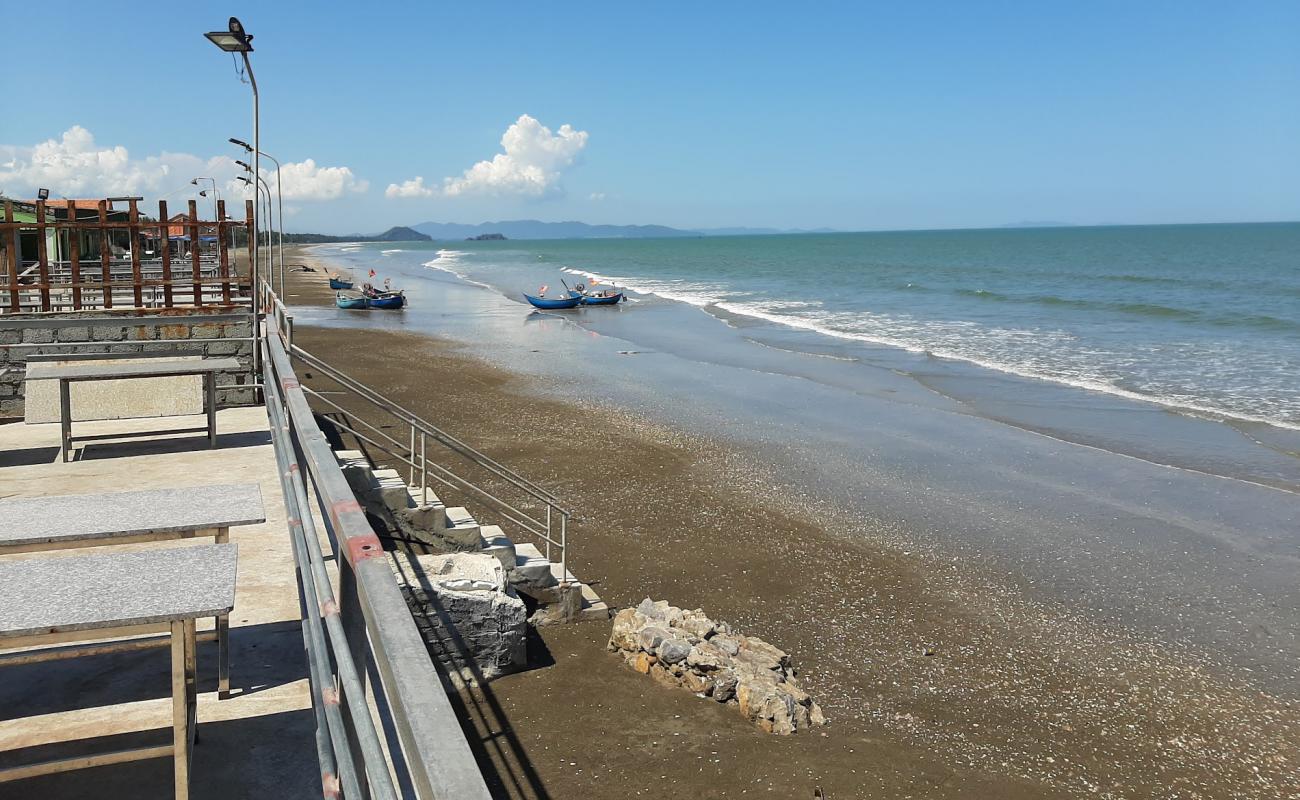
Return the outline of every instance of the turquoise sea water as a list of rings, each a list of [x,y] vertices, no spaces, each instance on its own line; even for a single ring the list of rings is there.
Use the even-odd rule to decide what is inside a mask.
[[[594,279],[629,289],[635,303],[685,303],[726,319],[757,318],[807,332],[810,338],[875,343],[977,364],[991,369],[1156,402],[1176,408],[1300,428],[1300,223],[941,231],[637,240],[574,240],[389,246],[383,257],[450,272],[517,298],[520,291]],[[372,262],[374,245],[347,254]]]

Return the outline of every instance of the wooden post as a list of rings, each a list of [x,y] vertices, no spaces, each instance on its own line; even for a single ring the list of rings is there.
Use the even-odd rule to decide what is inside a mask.
[[[224,200],[217,200],[217,234],[219,254],[220,273],[222,281],[222,302],[228,306],[231,302],[231,276],[229,262],[228,241],[227,243],[228,230],[225,220],[225,209]]]
[[[107,204],[106,200],[99,200],[98,205],[99,237],[102,284],[102,307],[106,309],[112,308],[113,300],[113,281],[110,262],[111,256],[111,244],[107,227]]]
[[[136,307],[144,306],[143,297],[143,278],[140,261],[138,245],[140,241],[139,218],[137,201],[133,199],[129,201],[129,237],[131,264],[134,289],[134,302]]]
[[[199,242],[199,226],[197,220],[197,201],[191,199],[188,203],[188,209],[192,264],[193,293],[193,306],[203,306],[201,264]]]
[[[50,286],[50,275],[48,265],[48,250],[46,240],[46,225],[45,218],[46,214],[45,201],[38,199],[36,203],[37,228],[38,242],[37,246],[38,252],[38,265],[41,287],[40,291],[42,312],[52,310]]]
[[[172,276],[170,256],[170,245],[167,204],[165,200],[159,200],[160,237],[161,236],[162,275],[164,290],[164,307],[169,308],[173,307],[173,299]]]
[[[18,266],[19,229],[17,225],[12,225],[8,230],[9,236],[6,245],[10,292],[10,312],[17,312],[21,310],[19,289]],[[4,200],[4,222],[9,223],[15,223],[12,200]]]
[[[256,258],[256,230],[253,200],[246,200],[246,217],[245,228],[247,236],[249,255],[248,272],[254,313],[258,312],[257,288],[253,284],[253,265]]]
[[[69,240],[69,252],[72,288],[72,310],[79,310],[82,306],[82,296],[80,262],[80,246],[78,230],[76,226],[76,204],[75,200],[69,200],[67,207],[68,219],[65,224]]]

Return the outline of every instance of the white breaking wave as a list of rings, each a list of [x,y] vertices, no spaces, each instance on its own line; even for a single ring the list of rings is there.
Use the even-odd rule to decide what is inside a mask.
[[[387,249],[381,251],[382,255],[387,256],[397,253],[406,252],[401,249]]]
[[[948,336],[937,336],[943,326],[932,322],[910,322],[912,332],[927,334],[925,342],[879,330],[875,331],[851,330],[829,323],[834,316],[819,319],[775,313],[772,309],[759,305],[724,301],[712,305],[730,313],[755,318],[789,327],[807,330],[835,338],[877,344],[944,359],[960,361],[992,370],[1032,379],[1048,381],[1193,413],[1266,424],[1299,431],[1300,424],[1205,404],[1196,398],[1174,395],[1160,395],[1138,392],[1118,386],[1105,376],[1077,373],[1072,375],[1046,369],[1036,363],[1019,363],[982,357],[956,348],[953,343],[976,336],[984,340],[999,339],[1025,356],[1025,349],[1014,347],[1015,340],[1031,340],[1040,344],[1044,338],[1053,336],[1053,332],[1006,329],[982,330],[978,324],[963,321],[948,323]],[[901,323],[898,318],[856,313],[852,315],[859,324],[865,318],[879,323]],[[1056,338],[1066,339],[1073,338],[1062,332],[1055,332]],[[1053,350],[1049,348],[1044,358],[1052,358]]]
[[[483,282],[471,278],[461,265],[461,257],[468,254],[463,251],[458,251],[444,249],[437,251],[437,258],[430,261],[424,262],[423,266],[448,273],[466,282],[479,287],[495,291],[495,287]]]

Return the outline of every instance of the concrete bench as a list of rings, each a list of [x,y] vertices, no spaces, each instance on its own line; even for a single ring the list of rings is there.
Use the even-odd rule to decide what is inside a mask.
[[[63,758],[0,770],[0,783],[127,761],[173,756],[175,798],[188,799],[190,759],[197,722],[196,638],[195,623],[197,618],[230,614],[234,606],[238,552],[232,543],[179,548],[0,562],[0,650],[25,649],[4,655],[0,664],[24,664],[133,648],[132,641],[99,641],[162,632],[169,634],[171,655],[172,744]],[[46,648],[71,642],[75,647]]]
[[[0,499],[0,554],[40,551],[212,536],[219,545],[228,542],[230,527],[265,522],[265,512],[260,489],[256,484],[236,484],[95,494]],[[218,676],[220,697],[229,695],[229,615],[217,615],[214,633],[201,635],[200,639],[218,641]]]
[[[197,375],[203,377],[204,391],[204,404],[207,421],[206,429],[210,447],[216,447],[216,408],[215,373],[226,371],[240,371],[242,367],[236,358],[208,358],[193,360],[170,358],[157,358],[142,362],[126,363],[120,360],[110,359],[61,364],[41,363],[28,363],[24,381],[53,380],[58,382],[60,402],[61,446],[62,461],[68,461],[73,442],[70,386],[72,382],[140,379]],[[181,430],[156,431],[150,433],[192,433],[202,429],[183,429]],[[121,437],[100,435],[78,439],[83,440]],[[138,432],[127,435],[134,436],[142,435]]]

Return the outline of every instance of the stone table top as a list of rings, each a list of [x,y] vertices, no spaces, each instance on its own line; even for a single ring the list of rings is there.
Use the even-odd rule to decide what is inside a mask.
[[[95,494],[12,498],[0,499],[0,551],[9,546],[66,542],[150,533],[180,533],[208,528],[231,527],[265,522],[265,511],[259,486],[255,484],[232,484]]]
[[[214,616],[233,610],[237,569],[237,545],[231,544],[161,548],[155,550],[29,559],[0,563],[0,639],[64,631],[91,630]]]
[[[39,380],[58,379],[85,380],[184,375],[223,371],[237,371],[244,368],[236,358],[215,358],[191,359],[156,358],[144,363],[123,363],[111,360],[59,365],[48,363],[29,363],[24,380]]]

